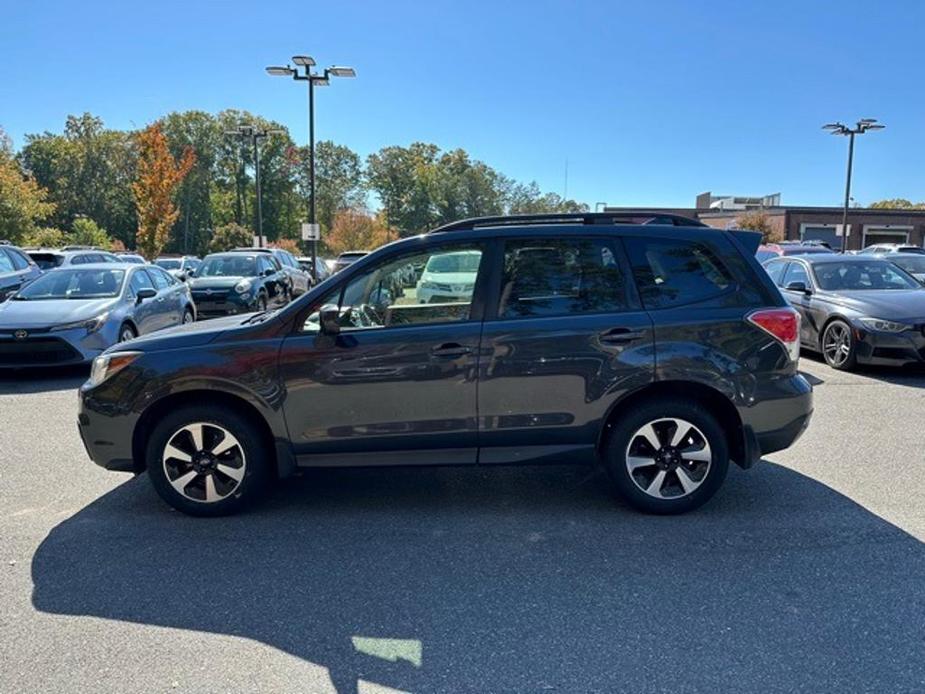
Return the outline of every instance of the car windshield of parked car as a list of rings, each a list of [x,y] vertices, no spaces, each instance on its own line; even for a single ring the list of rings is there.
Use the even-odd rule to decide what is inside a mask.
[[[256,275],[256,261],[254,256],[234,256],[230,255],[207,258],[196,272],[196,277],[213,277],[226,276],[230,277],[245,276],[252,277]]]
[[[121,291],[126,271],[118,269],[74,269],[72,270],[57,270],[43,275],[22,289],[14,298],[21,301],[69,299],[73,300],[109,298],[118,296]]]
[[[920,288],[919,284],[910,276],[888,261],[872,261],[868,262],[834,262],[818,263],[813,266],[819,287],[825,291],[865,290],[903,290]]]
[[[426,265],[425,272],[438,274],[453,273],[476,273],[480,263],[481,253],[473,251],[473,252],[450,253],[446,254],[432,256]]]
[[[901,254],[891,258],[891,262],[898,266],[907,272],[914,274],[925,274],[925,255],[911,254]]]
[[[181,260],[177,259],[159,259],[155,261],[156,265],[164,269],[169,270],[174,270],[181,269]]]

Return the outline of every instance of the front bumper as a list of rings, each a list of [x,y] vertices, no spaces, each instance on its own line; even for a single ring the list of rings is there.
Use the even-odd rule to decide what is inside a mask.
[[[13,333],[0,335],[0,368],[22,368],[44,366],[65,366],[87,364],[115,342],[103,330],[88,334],[84,328],[60,331],[27,331],[27,336],[23,338],[16,338]]]
[[[243,299],[240,295],[233,292],[219,295],[214,294],[210,295],[194,291],[193,298],[198,318],[206,318],[240,314],[254,311],[256,304],[256,295],[250,294],[247,299]]]
[[[85,383],[79,390],[78,419],[78,431],[88,455],[93,462],[107,470],[118,471],[136,471],[133,459],[132,436],[138,416],[128,410],[114,413],[112,403],[96,399],[92,390]]]
[[[874,331],[861,327],[853,326],[856,343],[856,358],[859,363],[870,365],[899,366],[925,362],[925,328],[905,331],[898,333],[890,333]]]

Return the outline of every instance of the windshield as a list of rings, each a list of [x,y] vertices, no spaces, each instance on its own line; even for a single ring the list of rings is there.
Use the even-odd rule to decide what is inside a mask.
[[[429,273],[474,273],[478,271],[480,262],[481,254],[477,252],[465,252],[461,253],[456,253],[437,255],[431,257],[427,263],[425,271]]]
[[[181,268],[181,261],[178,259],[159,259],[155,261],[156,265],[164,269],[169,270],[175,270]]]
[[[894,258],[891,258],[891,262],[910,273],[917,274],[925,274],[925,255],[910,254],[898,255]]]
[[[235,277],[240,276],[256,277],[256,262],[254,256],[219,256],[206,259],[196,273],[196,277],[223,276]]]
[[[861,290],[900,290],[921,288],[919,284],[906,273],[887,261],[872,261],[866,262],[834,262],[816,263],[813,268],[819,285],[822,289],[828,291]]]
[[[125,270],[93,269],[75,269],[71,270],[57,270],[41,276],[22,289],[14,298],[20,300],[93,299],[116,297],[120,294],[125,274]]]

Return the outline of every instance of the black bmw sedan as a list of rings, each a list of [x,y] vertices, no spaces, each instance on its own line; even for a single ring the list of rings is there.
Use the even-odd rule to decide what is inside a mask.
[[[925,288],[908,273],[893,263],[880,258],[829,254],[785,257],[766,262],[765,268],[793,307],[801,313],[801,346],[820,353],[832,368],[848,370],[859,364],[898,366],[925,361]]]

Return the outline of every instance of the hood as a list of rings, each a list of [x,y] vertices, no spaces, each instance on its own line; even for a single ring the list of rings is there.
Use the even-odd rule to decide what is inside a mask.
[[[119,303],[120,298],[112,298],[79,300],[73,299],[49,300],[34,300],[20,301],[10,300],[0,303],[0,329],[33,328],[49,327],[84,320],[89,320],[112,309]]]
[[[473,272],[439,273],[424,272],[422,275],[422,280],[426,279],[428,281],[444,284],[460,285],[463,284],[474,284],[477,273]]]
[[[116,345],[107,351],[119,351],[133,349],[152,352],[172,349],[194,347],[210,343],[224,332],[237,327],[254,314],[240,314],[230,316],[201,321],[156,331],[134,339],[126,345]]]
[[[215,277],[196,277],[192,278],[188,281],[188,285],[194,290],[199,289],[227,289],[232,288],[244,279],[252,280],[255,278],[245,277],[233,277],[217,276]]]
[[[861,290],[833,292],[828,294],[829,298],[836,303],[850,308],[868,316],[903,322],[925,322],[925,288],[905,290]]]

